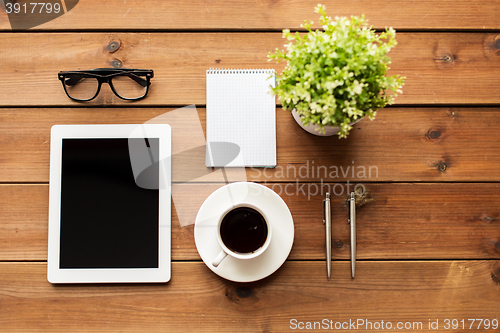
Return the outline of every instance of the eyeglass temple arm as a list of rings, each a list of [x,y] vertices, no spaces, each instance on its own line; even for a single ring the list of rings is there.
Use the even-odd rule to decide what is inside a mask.
[[[128,76],[134,80],[137,83],[143,87],[147,87],[148,83],[148,81],[147,80],[140,77],[132,73],[128,73]]]
[[[68,86],[76,85],[78,82],[82,80],[82,77],[79,75],[73,75],[70,77],[65,77],[64,79],[64,83]]]
[[[148,83],[148,81],[147,80],[140,77],[131,73],[123,72],[128,74],[126,75],[143,87],[147,87]],[[83,77],[79,75],[75,74],[77,75],[73,75],[70,77],[65,79],[64,83],[69,86],[75,85],[83,79]]]
[[[137,71],[143,72],[147,70],[133,69],[123,68],[119,69],[111,68],[97,68],[95,69],[90,70],[90,72],[104,72],[111,71],[124,72],[129,74],[128,76],[130,77],[136,82],[142,86],[145,87],[149,84],[147,83],[149,82],[136,74],[132,72]],[[152,71],[151,71],[146,74],[149,78],[153,77]]]

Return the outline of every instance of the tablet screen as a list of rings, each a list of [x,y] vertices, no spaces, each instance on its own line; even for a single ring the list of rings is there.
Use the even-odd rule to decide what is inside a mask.
[[[159,156],[159,138],[83,138],[64,138],[62,142],[61,189],[60,252],[59,269],[110,268],[159,268],[159,189],[143,189],[136,185],[130,159],[131,148],[143,146],[144,140],[152,155]],[[141,140],[140,144],[129,144],[129,140]]]

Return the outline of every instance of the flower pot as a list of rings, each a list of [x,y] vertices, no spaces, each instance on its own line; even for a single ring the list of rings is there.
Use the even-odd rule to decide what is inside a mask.
[[[331,126],[325,126],[325,132],[320,132],[320,126],[318,125],[310,125],[304,126],[302,123],[300,115],[297,113],[295,109],[292,112],[293,117],[299,126],[307,132],[314,135],[321,136],[332,136],[338,134],[339,128],[338,126],[333,127]],[[350,124],[351,126],[359,121],[364,118],[360,118]]]

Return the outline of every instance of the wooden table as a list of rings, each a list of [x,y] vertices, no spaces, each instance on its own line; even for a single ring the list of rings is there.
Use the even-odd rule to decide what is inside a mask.
[[[277,168],[263,173],[248,168],[247,179],[273,188],[287,202],[295,222],[295,242],[287,262],[271,276],[255,283],[233,283],[217,276],[202,262],[194,244],[193,225],[180,227],[176,211],[172,211],[172,279],[168,284],[127,285],[51,285],[46,278],[50,126],[57,124],[141,123],[182,106],[195,103],[205,131],[205,71],[210,68],[284,68],[266,60],[268,52],[283,45],[281,29],[299,30],[304,19],[318,21],[313,9],[318,1],[161,1],[82,0],[66,14],[29,30],[12,32],[3,4],[0,9],[0,331],[60,331],[251,332],[316,331],[328,328],[391,331],[402,326],[413,331],[474,331],[485,328],[485,320],[500,320],[500,84],[500,0],[417,1],[397,0],[323,1],[330,16],[365,14],[377,30],[392,25],[397,31],[398,46],[391,52],[391,73],[407,76],[404,93],[396,99],[396,104],[379,111],[375,121],[361,120],[346,140],[313,136],[300,129],[286,110],[277,109]],[[95,101],[78,105],[67,98],[56,75],[58,71],[116,66],[154,69],[155,75],[148,98],[131,104],[118,99],[106,87]],[[358,204],[358,259],[356,279],[350,278],[348,225],[345,220],[345,193],[333,198],[333,276],[330,282],[326,279],[322,201],[321,186],[326,184],[339,190],[349,184],[363,184],[368,192]],[[311,174],[315,167],[338,168],[339,173]],[[283,172],[302,167],[305,177]],[[357,173],[339,172],[355,165]],[[358,174],[359,167],[364,167],[368,172]],[[199,207],[191,207],[194,216]]]

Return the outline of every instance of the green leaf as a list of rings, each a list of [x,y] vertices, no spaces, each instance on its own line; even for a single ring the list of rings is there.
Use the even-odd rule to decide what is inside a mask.
[[[280,99],[284,108],[291,110],[296,109],[304,124],[313,124],[323,126],[339,126],[339,137],[346,137],[351,129],[349,123],[362,117],[374,118],[377,109],[390,104],[401,91],[405,78],[398,76],[386,77],[390,62],[388,52],[397,44],[394,29],[389,28],[378,34],[368,25],[364,17],[340,17],[333,19],[327,16],[325,6],[319,5],[314,9],[320,15],[320,20],[323,30],[312,30],[313,22],[304,22],[303,26],[309,32],[303,35],[296,31],[293,35],[288,29],[283,30],[283,38],[290,40],[285,46],[286,50],[278,50],[268,55],[269,60],[286,61],[287,65],[281,74],[277,75],[276,86],[273,91]],[[392,94],[385,94],[388,89]]]

